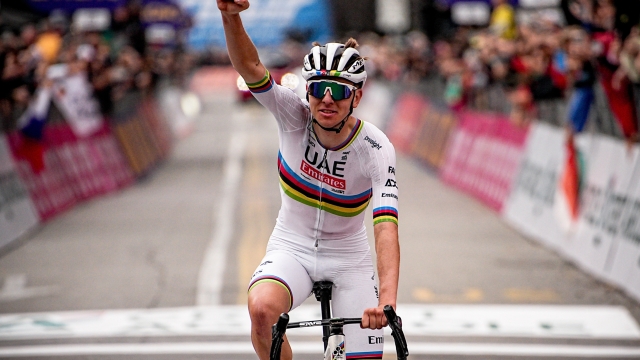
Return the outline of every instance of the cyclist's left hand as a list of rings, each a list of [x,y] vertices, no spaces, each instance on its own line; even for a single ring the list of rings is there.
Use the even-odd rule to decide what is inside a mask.
[[[365,309],[364,313],[362,317],[361,328],[380,329],[388,325],[387,319],[383,311],[384,305],[379,305],[378,307]]]

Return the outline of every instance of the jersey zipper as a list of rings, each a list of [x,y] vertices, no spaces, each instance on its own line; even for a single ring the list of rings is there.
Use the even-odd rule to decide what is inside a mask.
[[[320,189],[319,194],[319,202],[320,207],[318,210],[318,219],[316,229],[316,237],[314,247],[314,251],[317,252],[318,250],[318,240],[319,242],[318,236],[320,224],[320,222],[322,215],[322,201],[323,185],[324,183],[321,178],[319,186]],[[328,151],[325,147],[324,152],[324,154],[322,159],[320,162],[321,165],[326,161]],[[323,165],[321,168],[321,174],[323,175],[325,174]]]

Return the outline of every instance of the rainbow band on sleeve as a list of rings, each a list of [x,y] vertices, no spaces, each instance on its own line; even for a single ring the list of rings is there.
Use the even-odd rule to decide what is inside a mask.
[[[247,83],[247,85],[249,89],[252,93],[261,93],[269,91],[273,86],[274,82],[273,78],[268,70],[266,70],[265,77],[261,80],[259,82],[253,83]]]
[[[289,311],[290,311],[293,304],[293,298],[291,290],[284,280],[278,277],[274,276],[267,275],[265,276],[259,277],[255,279],[251,282],[249,286],[248,293],[257,285],[263,283],[272,283],[277,284],[281,286],[288,292],[290,300]]]
[[[380,207],[373,210],[373,219],[374,225],[383,222],[392,222],[398,225],[398,212],[396,208],[390,207]]]

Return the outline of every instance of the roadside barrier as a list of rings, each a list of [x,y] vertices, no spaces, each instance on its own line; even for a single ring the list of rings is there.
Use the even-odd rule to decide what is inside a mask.
[[[446,146],[450,135],[457,122],[457,118],[446,107],[437,105],[418,93],[408,92],[399,96],[390,115],[387,128],[387,135],[398,151],[411,154],[431,168],[438,169],[443,165]]]
[[[446,183],[462,190],[481,200],[484,204],[498,212],[502,211],[503,205],[509,195],[514,177],[524,150],[524,144],[527,134],[527,129],[513,125],[506,117],[489,113],[462,111],[457,114],[458,120],[457,125],[449,139],[447,150],[440,173],[440,178]]]
[[[5,246],[15,239],[21,236],[38,224],[39,219],[35,209],[29,197],[29,193],[23,183],[16,170],[15,162],[12,156],[7,139],[5,135],[0,135],[0,227],[2,230],[0,233],[0,247]]]
[[[45,127],[43,139],[39,141],[32,140],[17,132],[9,134],[9,141],[19,174],[29,193],[41,220],[45,221],[73,206],[75,203],[105,194],[132,183],[134,179],[133,174],[127,165],[109,128],[106,124],[98,131],[87,137],[79,138],[66,123]]]
[[[54,119],[43,128],[41,140],[25,136],[19,130],[0,136],[0,248],[12,242],[40,223],[50,219],[83,201],[118,190],[134,183],[136,179],[145,175],[170,154],[173,144],[173,134],[154,101],[137,93],[126,95],[119,104],[113,118],[103,120],[101,126],[88,134],[78,134],[74,127],[64,119]]]
[[[501,215],[504,220],[524,235],[540,242],[601,280],[620,287],[631,296],[640,301],[640,146],[627,144],[621,140],[597,133],[582,133],[570,139],[565,129],[538,121],[525,128],[513,125],[506,117],[486,112],[474,112],[463,110],[454,113],[441,109],[432,112],[434,102],[418,93],[408,92],[399,96],[387,123],[388,135],[398,151],[425,162],[436,171],[443,182],[471,195]]]
[[[144,99],[141,94],[130,94],[119,101],[117,109],[110,120],[116,138],[119,142],[130,167],[137,177],[142,176],[150,171],[162,160],[167,156],[171,148],[172,137],[170,129],[160,117],[154,102],[150,99]]]

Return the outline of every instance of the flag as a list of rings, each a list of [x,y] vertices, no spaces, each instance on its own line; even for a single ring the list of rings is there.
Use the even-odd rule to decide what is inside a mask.
[[[44,147],[42,143],[43,133],[44,128],[47,118],[52,94],[50,88],[46,87],[42,87],[37,90],[32,101],[25,112],[18,121],[18,127],[23,136],[23,138],[17,150],[18,155],[28,161],[34,173],[39,173],[45,168],[44,157]]]
[[[580,206],[581,174],[581,167],[580,154],[575,145],[573,135],[568,135],[565,147],[565,156],[556,191],[554,205],[557,216],[562,229],[568,232],[572,232],[575,228],[579,216]]]

